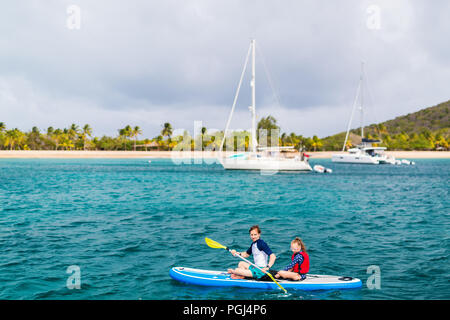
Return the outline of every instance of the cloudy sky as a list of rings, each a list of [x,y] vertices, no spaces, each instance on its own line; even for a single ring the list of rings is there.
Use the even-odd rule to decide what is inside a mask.
[[[44,131],[48,126],[67,127],[72,123],[92,125],[95,135],[117,135],[117,129],[129,124],[141,126],[144,137],[154,137],[161,131],[163,122],[170,122],[175,129],[193,130],[195,121],[200,121],[209,129],[223,129],[231,107],[250,41],[254,37],[257,43],[256,82],[257,117],[272,115],[277,119],[283,131],[311,136],[316,134],[322,137],[346,130],[360,75],[360,64],[364,61],[368,83],[365,114],[366,124],[383,121],[446,101],[450,98],[450,2],[446,0],[346,1],[320,1],[204,0],[132,0],[128,1],[94,0],[31,0],[27,1],[12,1],[2,5],[0,13],[0,120],[8,126],[28,130],[34,125]],[[246,129],[250,127],[250,99],[249,74],[246,74],[232,123],[233,128]]]

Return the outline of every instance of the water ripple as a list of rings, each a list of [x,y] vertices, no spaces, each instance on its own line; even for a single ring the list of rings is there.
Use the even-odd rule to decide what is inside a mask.
[[[146,161],[105,159],[89,160],[2,160],[0,164],[0,241],[2,247],[0,299],[279,299],[450,299],[449,249],[450,239],[448,235],[450,206],[448,200],[449,160],[416,160],[416,166],[363,166],[337,165],[325,160],[319,162],[333,169],[333,175],[307,174],[284,174],[265,176],[252,172],[226,172],[216,165],[175,165],[169,160],[152,160],[150,167]],[[263,231],[262,236],[278,256],[275,268],[283,268],[291,260],[290,241],[297,236],[303,237],[311,256],[311,273],[351,275],[367,281],[367,267],[371,265],[381,266],[381,290],[370,290],[365,287],[359,290],[281,293],[232,288],[217,289],[185,285],[171,279],[167,273],[172,266],[182,266],[222,270],[235,266],[239,261],[224,250],[215,250],[205,246],[204,237],[209,237],[238,250],[246,250],[250,244],[247,228],[258,223]],[[67,267],[74,265],[81,269],[81,290],[70,290],[66,287]]]

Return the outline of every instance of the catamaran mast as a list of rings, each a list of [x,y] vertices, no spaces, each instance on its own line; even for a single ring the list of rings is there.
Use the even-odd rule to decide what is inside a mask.
[[[346,135],[343,146],[342,151],[345,151],[346,145],[348,139],[352,121],[353,119],[354,112],[357,106],[358,100],[359,97],[360,99],[360,104],[361,102],[359,109],[360,109],[361,129],[361,138],[363,139],[364,135],[363,120],[363,76],[364,62],[362,62],[361,65],[361,71],[360,80],[358,86],[357,91],[353,105],[352,110],[351,116],[348,124],[347,129]]]
[[[252,153],[256,153],[257,149],[257,145],[256,130],[256,119],[255,98],[255,47],[255,39],[252,39],[251,43],[252,51],[252,76],[250,86],[251,84],[252,92],[252,104],[249,108],[251,112],[252,116],[252,133],[251,131],[252,139]]]

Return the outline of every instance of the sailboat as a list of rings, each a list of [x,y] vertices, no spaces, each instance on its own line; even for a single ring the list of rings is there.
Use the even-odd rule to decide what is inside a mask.
[[[312,169],[308,162],[308,158],[302,155],[298,155],[291,157],[282,155],[295,152],[294,146],[260,146],[257,141],[256,130],[255,79],[255,60],[256,44],[254,38],[251,42],[246,58],[245,63],[228,120],[224,132],[224,136],[219,151],[219,161],[226,170],[257,170],[273,172],[280,171],[311,171]],[[250,54],[252,58],[252,68],[250,85],[251,89],[252,104],[249,108],[251,115],[252,124],[250,142],[251,152],[244,152],[223,157],[223,149],[224,143],[229,133],[229,127],[236,104],[242,82],[247,66]],[[278,144],[278,139],[275,140]]]
[[[380,140],[364,138],[363,114],[363,96],[364,74],[364,62],[361,65],[361,75],[349,123],[348,124],[346,135],[342,150],[343,153],[345,150],[355,109],[358,101],[358,96],[360,99],[360,104],[359,108],[361,117],[361,143],[354,148],[350,148],[347,153],[333,154],[332,157],[332,162],[341,163],[368,164],[383,164],[387,163],[391,164],[395,164],[396,161],[394,157],[385,154],[386,147],[377,147],[372,145],[382,142]]]

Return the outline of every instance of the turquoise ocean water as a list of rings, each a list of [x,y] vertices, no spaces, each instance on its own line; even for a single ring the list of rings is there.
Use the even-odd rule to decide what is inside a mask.
[[[416,166],[375,166],[334,164],[327,160],[312,160],[311,164],[320,163],[334,170],[332,174],[304,173],[282,173],[271,176],[242,171],[225,171],[217,164],[176,165],[169,160],[155,159],[149,164],[147,159],[119,160],[114,159],[68,160],[4,160],[0,161],[0,299],[450,299],[449,249],[450,245],[450,205],[449,196],[450,160],[416,160]],[[236,288],[219,288],[192,286],[176,282],[169,277],[169,269],[174,266],[221,270],[234,266],[239,262],[224,250],[212,249],[206,246],[204,240],[206,236],[238,250],[247,249],[251,242],[247,231],[253,224],[260,224],[263,238],[278,257],[275,268],[283,268],[290,260],[290,241],[296,236],[302,237],[308,249],[311,261],[311,273],[353,276],[363,280],[363,288],[356,290],[336,290],[312,292],[292,291],[285,296],[278,290],[264,291]],[[79,266],[81,289],[67,289],[68,266]],[[369,289],[366,285],[369,276],[367,268],[374,265],[380,268],[380,289]]]

